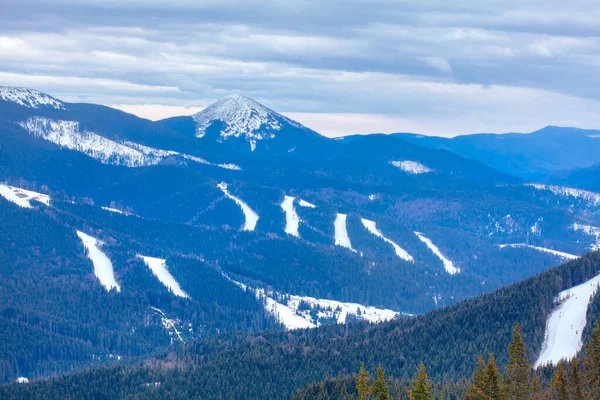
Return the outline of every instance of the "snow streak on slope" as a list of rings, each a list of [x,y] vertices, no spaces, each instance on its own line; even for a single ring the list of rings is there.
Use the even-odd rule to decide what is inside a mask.
[[[549,317],[547,323],[545,337],[541,352],[535,364],[535,368],[550,363],[556,365],[560,360],[564,359],[569,360],[575,357],[582,347],[582,334],[587,322],[586,317],[588,306],[591,300],[598,290],[600,283],[600,274],[592,279],[580,285],[564,291],[560,293],[555,301],[561,303],[552,312]]]
[[[432,170],[426,166],[420,163],[413,161],[392,161],[389,163],[409,174],[422,174],[432,172]]]
[[[298,237],[300,237],[299,232],[299,227],[300,219],[294,207],[294,202],[295,198],[290,196],[286,195],[282,203],[281,202],[281,207],[285,213],[286,219],[285,233]]]
[[[301,125],[283,116],[253,100],[241,95],[235,94],[226,97],[213,104],[202,111],[194,115],[193,118],[197,124],[196,131],[196,136],[202,138],[206,133],[206,129],[212,125],[215,121],[221,121],[224,125],[220,135],[219,142],[232,137],[239,137],[244,136],[250,146],[251,151],[255,151],[257,141],[275,138],[275,132],[280,131],[285,123],[299,128],[303,128]]]
[[[257,298],[265,301],[265,309],[289,330],[312,328],[318,326],[299,315],[298,315],[289,307],[286,305],[281,303],[266,295],[264,289],[253,289]]]
[[[169,319],[163,311],[155,307],[149,307],[160,314],[162,323],[164,328],[168,330],[172,330],[173,332],[168,332],[171,337],[174,332],[175,334],[179,340],[181,342],[185,343],[180,333],[177,329],[175,325],[175,321],[171,319]],[[173,343],[173,339],[171,338],[171,343]]]
[[[100,247],[105,243],[80,231],[77,231],[77,235],[82,241],[84,246],[87,250],[88,254],[87,255],[92,262],[94,267],[94,273],[104,287],[109,291],[114,288],[119,292],[121,289],[115,278],[112,264],[109,258],[101,251]]]
[[[445,269],[448,274],[452,275],[460,273],[460,268],[455,267],[452,262],[443,255],[440,251],[437,246],[434,245],[430,239],[426,237],[421,233],[414,231],[415,234],[443,263]]]
[[[406,251],[397,244],[384,236],[377,228],[375,222],[362,218],[361,217],[361,221],[367,230],[374,235],[380,238],[386,242],[392,245],[395,251],[397,256],[406,261],[410,262],[414,262],[413,257]]]
[[[38,91],[30,89],[17,87],[6,87],[0,86],[0,99],[8,102],[12,102],[28,108],[38,108],[42,106],[50,107],[56,109],[65,109],[64,103],[52,97]]]
[[[595,242],[589,248],[593,251],[600,250],[600,228],[588,225],[584,225],[576,223],[572,224],[572,228],[575,232],[580,231],[587,235],[595,237]]]
[[[7,200],[16,204],[21,207],[26,208],[32,208],[30,201],[33,200],[40,202],[48,206],[50,205],[50,198],[48,195],[35,192],[10,186],[2,183],[0,183],[0,195]]]
[[[189,297],[181,288],[179,284],[175,279],[170,273],[167,268],[165,259],[156,258],[147,256],[139,255],[138,253],[138,257],[142,258],[144,262],[152,272],[165,287],[175,295],[183,298],[187,298]]]
[[[310,203],[302,199],[299,200],[299,204],[301,207],[310,208],[316,208],[316,205]]]
[[[540,184],[525,184],[539,190],[543,190],[550,191],[556,195],[566,197],[570,197],[583,200],[587,202],[591,205],[596,206],[600,205],[600,194],[588,191],[560,186]]]
[[[252,210],[249,206],[240,199],[232,195],[228,191],[226,182],[222,182],[217,185],[218,188],[222,190],[226,197],[227,197],[234,201],[242,210],[244,214],[245,218],[245,222],[241,230],[248,231],[254,231],[256,227],[259,217],[257,213]]]
[[[138,167],[156,165],[166,158],[172,156],[179,156],[201,164],[211,165],[227,169],[241,169],[233,164],[223,164],[215,165],[199,157],[179,153],[174,151],[158,149],[127,141],[118,142],[108,139],[93,132],[80,130],[79,122],[74,121],[54,120],[42,117],[31,117],[19,125],[33,136],[46,140],[64,148],[81,152],[105,164],[119,165],[129,167]]]
[[[518,243],[514,244],[508,244],[498,245],[502,249],[508,247],[512,248],[516,248],[523,247],[533,249],[542,252],[550,254],[563,258],[567,260],[571,260],[579,258],[579,256],[546,248],[537,246],[529,245],[522,243]]]
[[[352,247],[348,234],[346,225],[347,215],[343,214],[337,213],[336,218],[334,223],[335,233],[335,245],[345,247],[353,251],[356,251]]]

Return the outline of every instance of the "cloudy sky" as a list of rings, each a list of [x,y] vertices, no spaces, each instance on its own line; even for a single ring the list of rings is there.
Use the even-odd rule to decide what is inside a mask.
[[[353,133],[384,132],[415,132],[448,136],[476,132],[532,131],[548,124],[600,129],[600,8],[595,0],[453,0],[342,0],[315,1],[297,0],[0,0],[0,84],[33,87],[68,101],[82,101],[112,105],[151,119],[194,112],[227,94],[242,93],[329,136]]]

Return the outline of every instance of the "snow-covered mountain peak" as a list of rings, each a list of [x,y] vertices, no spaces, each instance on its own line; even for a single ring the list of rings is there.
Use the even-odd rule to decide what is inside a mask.
[[[17,87],[0,86],[0,99],[8,102],[12,102],[28,108],[38,108],[44,106],[56,109],[65,109],[64,103],[46,94],[32,89]]]
[[[201,138],[205,135],[208,128],[218,121],[224,124],[220,133],[219,142],[231,138],[245,138],[248,142],[252,151],[256,148],[257,141],[275,138],[277,132],[281,131],[287,124],[297,128],[305,128],[300,124],[291,120],[255,101],[245,96],[238,94],[232,94],[220,100],[193,116],[196,123],[196,136]]]

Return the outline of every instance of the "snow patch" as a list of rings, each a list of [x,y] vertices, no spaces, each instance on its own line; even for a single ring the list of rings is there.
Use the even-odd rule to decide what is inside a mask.
[[[423,174],[432,172],[433,170],[426,166],[420,163],[413,161],[392,161],[389,163],[409,174]]]
[[[599,275],[582,284],[566,290],[560,293],[555,300],[559,305],[551,313],[547,321],[545,337],[540,354],[535,364],[535,368],[548,364],[556,365],[559,361],[564,359],[568,361],[575,357],[582,347],[582,334],[587,322],[586,317],[588,306],[594,296],[597,292],[600,284],[600,275]]]
[[[598,193],[577,189],[572,188],[553,185],[540,184],[532,183],[525,184],[538,190],[542,190],[549,191],[556,195],[564,197],[569,197],[583,200],[587,202],[591,205],[596,206],[600,205],[600,194]]]
[[[254,231],[256,227],[259,217],[257,213],[252,210],[249,206],[240,199],[232,195],[228,191],[228,186],[226,182],[222,182],[217,185],[218,188],[222,190],[226,197],[230,198],[232,200],[241,208],[243,213],[245,217],[245,222],[243,226],[242,225],[242,230],[247,231]]]
[[[600,228],[588,225],[584,225],[576,223],[572,224],[572,229],[577,232],[582,232],[589,236],[593,236],[595,238],[595,242],[589,247],[593,251],[600,250]]]
[[[155,307],[149,307],[152,309],[158,313],[159,313],[161,317],[161,321],[163,326],[167,331],[171,330],[173,331],[168,333],[171,337],[174,332],[180,342],[185,343],[185,342],[180,333],[177,329],[175,323],[178,321],[171,319],[169,319],[165,313],[161,310]],[[173,339],[171,338],[171,343],[173,343]]]
[[[282,203],[281,202],[281,207],[285,213],[286,219],[285,233],[289,234],[296,237],[300,237],[299,233],[299,229],[300,219],[294,207],[294,202],[295,198],[290,196],[286,195]]]
[[[32,200],[40,202],[46,205],[46,206],[50,206],[50,198],[48,195],[39,193],[32,191],[14,187],[0,182],[0,195],[7,200],[16,204],[21,207],[26,208],[32,208],[30,201]]]
[[[124,212],[118,209],[102,206],[101,209],[111,212],[120,214],[127,215]]]
[[[512,244],[503,244],[498,246],[502,249],[508,247],[512,248],[516,248],[523,247],[532,249],[557,256],[567,260],[573,260],[579,258],[579,256],[563,252],[562,252],[547,248],[520,243],[516,243]]]
[[[460,268],[455,267],[452,261],[446,258],[441,252],[438,247],[433,244],[432,241],[421,233],[414,231],[415,234],[443,263],[445,269],[448,274],[453,275],[461,272]]]
[[[143,260],[146,265],[164,286],[171,292],[176,296],[184,298],[189,298],[186,292],[182,290],[179,284],[167,269],[166,260],[137,254]]]
[[[298,205],[299,203],[299,206],[307,208],[316,208],[316,205],[313,204],[306,201],[302,199],[300,199]]]
[[[17,87],[10,87],[0,86],[0,99],[8,102],[12,102],[28,108],[39,108],[43,106],[58,109],[65,109],[64,103],[48,95],[38,91],[30,89]]]
[[[80,231],[77,231],[77,235],[81,240],[84,246],[87,250],[87,256],[92,261],[94,268],[94,273],[104,287],[109,291],[115,288],[119,293],[121,289],[115,278],[112,264],[109,258],[100,249],[103,244],[103,242]]]
[[[29,379],[25,377],[18,377],[16,380],[16,382],[20,384],[24,384],[29,383]]]
[[[341,246],[349,249],[355,252],[355,251],[352,247],[347,230],[346,224],[347,216],[346,214],[337,213],[334,223],[335,232],[334,236],[335,240],[335,245]]]
[[[55,120],[42,117],[32,117],[18,124],[34,137],[41,138],[64,148],[81,152],[99,161],[104,164],[117,165],[129,167],[140,167],[156,165],[169,156],[179,156],[198,163],[229,169],[239,170],[240,168],[233,164],[222,164],[216,165],[198,157],[179,153],[175,151],[154,148],[127,141],[118,142],[104,137],[96,133],[80,129],[79,123],[75,121]]]
[[[413,258],[407,251],[402,248],[397,244],[386,237],[378,230],[376,226],[376,222],[361,218],[362,223],[369,232],[385,241],[387,243],[392,245],[394,249],[397,256],[402,259],[409,262],[414,262]]]

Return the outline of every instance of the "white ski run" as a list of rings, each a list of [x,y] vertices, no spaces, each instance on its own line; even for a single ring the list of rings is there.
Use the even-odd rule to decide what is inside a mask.
[[[299,233],[299,229],[300,219],[294,207],[295,198],[290,196],[285,195],[283,202],[280,205],[283,210],[285,214],[286,220],[285,233],[296,237],[300,237]]]
[[[460,268],[455,267],[452,261],[451,261],[442,254],[438,247],[434,245],[430,239],[426,237],[423,233],[418,232],[414,231],[415,234],[443,263],[445,269],[448,274],[452,275],[460,273]]]
[[[561,359],[570,360],[575,357],[582,347],[582,333],[587,323],[586,316],[589,303],[597,292],[600,284],[600,275],[599,275],[582,284],[566,290],[560,293],[554,301],[559,304],[551,313],[547,321],[546,332],[541,352],[535,364],[535,368],[548,364],[556,365]]]
[[[392,245],[394,249],[397,256],[403,260],[414,263],[414,259],[409,253],[394,242],[386,237],[377,229],[376,222],[362,218],[361,219],[362,223],[369,232],[376,236],[380,238],[387,243]]]
[[[50,197],[47,195],[28,190],[17,188],[0,182],[0,195],[9,201],[14,203],[19,206],[23,208],[32,208],[30,201],[32,200],[40,202],[48,206],[50,205]]]
[[[258,214],[254,211],[244,202],[240,199],[230,194],[228,190],[228,185],[224,182],[220,182],[217,186],[225,195],[227,197],[235,202],[241,209],[245,217],[245,222],[241,229],[244,231],[254,231],[258,222],[259,218]]]
[[[335,245],[344,247],[349,249],[352,251],[356,251],[352,247],[348,234],[346,225],[347,215],[343,214],[337,213],[334,223],[335,235],[334,233]]]
[[[100,249],[103,244],[103,242],[80,231],[77,231],[77,235],[82,241],[84,246],[87,250],[87,256],[92,261],[94,268],[94,273],[106,290],[109,291],[115,288],[119,293],[121,289],[115,278],[112,264],[110,260]]]
[[[507,247],[512,248],[520,248],[518,247],[529,248],[541,252],[547,253],[556,256],[560,257],[566,260],[573,260],[579,258],[579,256],[559,251],[547,248],[520,243],[516,243],[512,244],[503,244],[498,246],[502,249]]]
[[[176,296],[184,298],[188,298],[187,293],[182,290],[179,284],[167,269],[166,260],[137,254],[143,260],[146,265],[163,285],[171,292]]]

